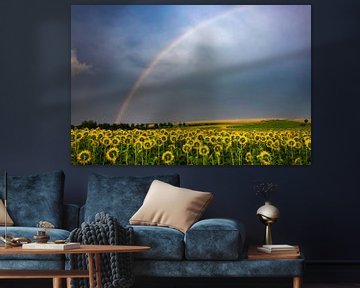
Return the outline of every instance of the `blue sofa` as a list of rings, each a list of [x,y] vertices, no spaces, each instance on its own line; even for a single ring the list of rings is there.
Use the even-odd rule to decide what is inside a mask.
[[[155,277],[298,277],[302,275],[303,267],[303,259],[279,260],[259,260],[255,261],[246,259],[245,237],[245,229],[239,221],[232,219],[221,219],[201,219],[195,223],[184,233],[172,228],[153,226],[141,226],[133,225],[135,244],[151,246],[151,250],[143,253],[135,253],[134,271],[136,276]],[[121,225],[128,226],[130,218],[140,207],[153,180],[156,179],[176,186],[180,186],[180,178],[178,174],[146,177],[130,177],[108,176],[93,174],[89,175],[87,196],[85,204],[79,209],[76,205],[63,205],[64,175],[62,170],[33,176],[9,177],[8,184],[8,207],[9,213],[15,223],[14,227],[9,227],[8,232],[16,237],[25,237],[32,238],[40,228],[35,227],[39,221],[46,220],[54,224],[57,228],[49,230],[48,234],[54,240],[67,238],[71,230],[80,225],[83,221],[92,222],[96,214],[100,212],[105,212],[115,217]],[[0,269],[61,269],[65,268],[64,257],[55,255],[0,255]],[[0,233],[4,234],[4,228],[0,226]],[[0,189],[0,195],[4,195],[1,187]]]
[[[184,233],[172,228],[153,226],[143,226],[133,225],[135,242],[136,245],[146,245],[151,247],[150,251],[142,253],[135,253],[135,275],[139,276],[162,277],[298,277],[302,275],[303,269],[303,259],[271,260],[246,260],[245,238],[246,239],[244,226],[238,221],[233,219],[217,219],[204,219],[195,223]],[[163,175],[151,177],[130,177],[108,176],[96,174],[90,174],[88,184],[87,199],[80,211],[80,221],[92,222],[96,213],[103,211],[116,217],[119,223],[124,226],[129,226],[129,219],[140,207],[153,180],[156,179],[176,186],[180,185],[180,175]]]

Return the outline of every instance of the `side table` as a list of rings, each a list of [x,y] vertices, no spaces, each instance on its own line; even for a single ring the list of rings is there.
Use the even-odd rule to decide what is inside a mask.
[[[299,253],[294,254],[288,253],[268,254],[257,250],[257,246],[253,245],[248,248],[247,258],[248,260],[257,261],[283,261],[285,266],[291,271],[291,266],[298,266],[298,262],[304,260],[299,248]],[[293,283],[292,288],[301,288],[302,284],[302,271],[299,272],[298,269],[294,269],[294,273],[289,273],[283,276],[292,277],[292,281]]]

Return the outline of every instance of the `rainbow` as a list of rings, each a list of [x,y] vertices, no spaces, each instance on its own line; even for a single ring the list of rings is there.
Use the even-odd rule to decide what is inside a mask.
[[[121,123],[124,115],[128,107],[131,100],[134,96],[139,88],[145,80],[158,64],[165,56],[167,54],[181,43],[190,36],[198,31],[203,28],[211,24],[232,14],[237,12],[245,6],[239,5],[218,14],[208,19],[203,21],[196,25],[190,28],[186,31],[181,34],[164,47],[149,63],[129,91],[121,105],[120,109],[115,119],[115,123]]]

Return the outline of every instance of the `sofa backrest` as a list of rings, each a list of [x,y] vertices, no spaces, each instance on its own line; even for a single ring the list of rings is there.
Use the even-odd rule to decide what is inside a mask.
[[[8,199],[7,203],[9,216],[13,219],[15,226],[35,227],[39,221],[47,221],[55,225],[56,228],[62,228],[63,212],[64,176],[63,171],[55,171],[52,172],[27,176],[8,176],[7,183],[7,195]],[[2,199],[4,199],[4,185],[0,185],[0,194]],[[3,175],[0,178],[0,183],[4,182]]]
[[[124,226],[129,224],[129,220],[134,213],[139,209],[153,180],[159,180],[176,186],[180,186],[180,178],[178,174],[139,177],[129,176],[107,176],[96,174],[90,174],[88,182],[88,188],[86,201],[80,212],[80,221],[92,222],[94,219],[95,214],[99,212],[104,212],[108,213],[116,218],[120,224]]]

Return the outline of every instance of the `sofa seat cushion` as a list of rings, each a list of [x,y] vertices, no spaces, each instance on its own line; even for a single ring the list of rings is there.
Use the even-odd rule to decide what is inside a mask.
[[[83,221],[91,223],[94,219],[96,213],[103,212],[108,213],[116,218],[121,225],[125,226],[129,224],[129,220],[134,213],[140,208],[152,182],[156,179],[179,187],[179,175],[175,174],[154,176],[139,177],[127,176],[108,176],[97,174],[92,174],[89,176],[87,197],[84,207],[84,217]]]
[[[151,226],[132,226],[134,230],[134,245],[149,246],[152,248],[148,251],[139,253],[134,253],[135,259],[167,260],[182,260],[184,257],[184,234],[181,232],[175,229],[165,227]]]
[[[0,260],[56,260],[60,260],[64,259],[64,255],[36,255],[28,254],[30,255],[23,254],[25,255],[12,255],[0,255]],[[32,240],[34,235],[41,229],[36,227],[20,227],[15,226],[15,227],[7,227],[7,233],[15,237],[24,237]],[[69,231],[61,229],[50,229],[46,232],[50,237],[50,241],[59,240],[63,240],[67,239],[70,233]],[[5,231],[4,227],[0,227],[0,235],[4,235]]]
[[[218,218],[214,219],[210,219],[202,220],[194,224],[187,232],[185,236],[185,258],[188,260],[234,260],[238,259],[242,251],[245,238],[245,231],[242,224],[232,219],[227,219]]]

